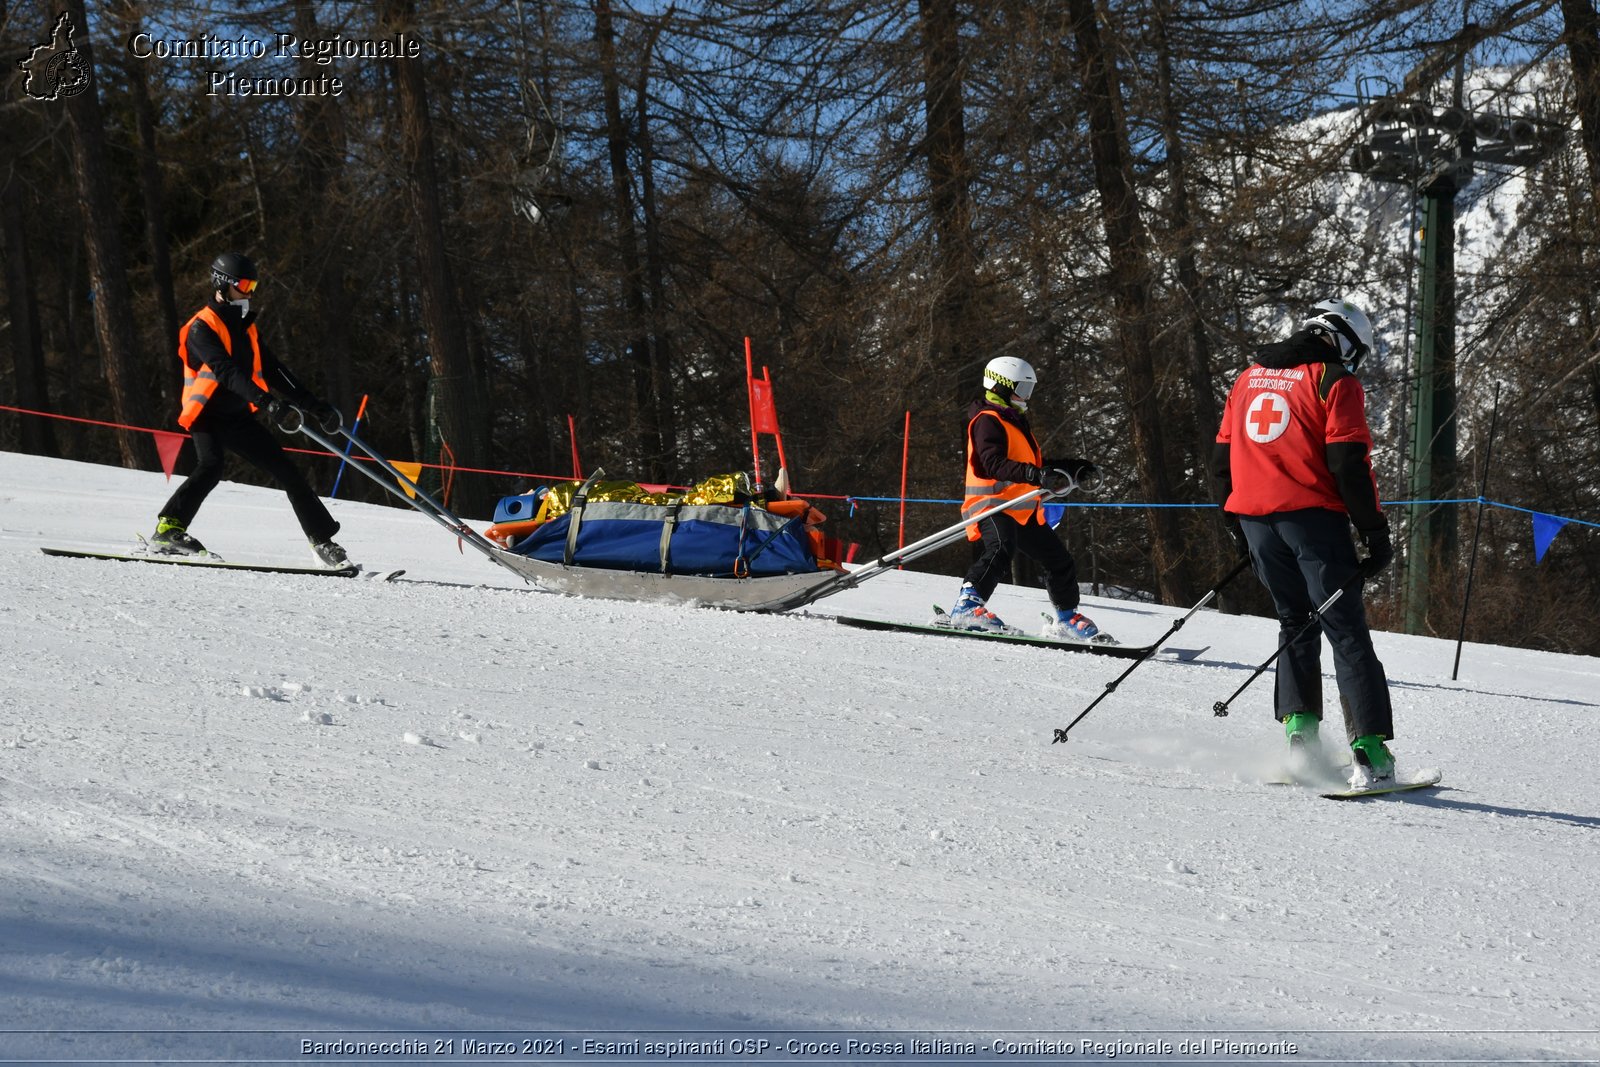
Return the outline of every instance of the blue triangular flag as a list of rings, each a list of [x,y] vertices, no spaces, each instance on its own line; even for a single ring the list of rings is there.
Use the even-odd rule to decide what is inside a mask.
[[[1052,528],[1058,526],[1065,516],[1066,508],[1065,504],[1044,504],[1043,509],[1045,521]]]
[[[1558,517],[1540,513],[1533,513],[1532,520],[1536,563],[1541,562],[1550,544],[1566,523],[1567,520]]]

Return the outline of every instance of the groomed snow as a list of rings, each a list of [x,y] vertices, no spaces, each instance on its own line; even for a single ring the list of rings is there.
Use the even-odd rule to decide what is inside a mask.
[[[398,583],[196,570],[45,557],[39,546],[116,547],[147,531],[170,488],[158,474],[0,453],[0,1061],[606,1062],[588,1041],[723,1041],[721,1063],[873,1062],[852,1040],[972,1042],[977,1051],[905,1059],[1182,1062],[1196,1040],[1215,1062],[1570,1060],[1600,1057],[1596,1023],[1600,802],[1600,660],[1471,645],[1451,682],[1452,642],[1378,634],[1394,690],[1401,768],[1442,767],[1448,789],[1339,804],[1268,783],[1283,748],[1264,677],[1221,719],[1210,713],[1275,646],[1271,621],[1200,613],[1169,644],[1183,650],[1143,665],[1060,745],[1050,739],[1127,666],[1121,660],[839,627],[831,612],[917,620],[954,596],[955,580],[895,571],[798,615],[767,616],[568,598],[531,591],[415,512],[334,501],[353,558],[410,572]],[[193,531],[231,560],[309,562],[285,500],[275,491],[224,483]],[[1088,599],[1086,610],[1128,644],[1154,640],[1182,611]],[[1013,623],[1036,621],[1043,593],[1002,587],[992,606]],[[733,1039],[774,1041],[752,1053]]]

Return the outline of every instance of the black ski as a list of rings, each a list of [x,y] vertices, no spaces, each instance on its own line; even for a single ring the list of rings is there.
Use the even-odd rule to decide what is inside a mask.
[[[1054,640],[1026,634],[1010,634],[968,630],[924,624],[901,623],[836,615],[835,622],[848,626],[871,630],[929,634],[1026,645],[1126,659],[1137,659],[1156,651],[1156,646],[1131,646],[1104,643],[1100,644]]]
[[[228,562],[215,557],[103,552],[42,546],[41,551],[47,555],[74,558],[81,558],[128,562],[140,562],[213,569],[289,574],[302,574],[353,578],[363,572],[356,563],[337,568]],[[399,572],[388,572],[386,580],[398,576]]]

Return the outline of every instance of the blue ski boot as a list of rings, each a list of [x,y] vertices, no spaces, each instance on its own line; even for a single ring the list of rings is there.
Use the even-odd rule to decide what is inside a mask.
[[[979,596],[971,583],[963,585],[956,601],[948,617],[948,625],[953,628],[992,633],[1015,634],[1019,632],[1005,623],[987,609],[984,599]]]

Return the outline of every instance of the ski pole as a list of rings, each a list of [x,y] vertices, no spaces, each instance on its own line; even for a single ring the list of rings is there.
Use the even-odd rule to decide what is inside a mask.
[[[1055,729],[1052,744],[1066,741],[1070,731],[1113,691],[1136,669],[1155,654],[1163,643],[1180,629],[1195,614],[1214,598],[1224,586],[1241,573],[1249,564],[1249,557],[1242,559],[1221,579],[1182,617],[1175,621],[1163,635],[1150,645],[1149,650],[1136,660],[1116,678],[1107,684],[1102,692],[1070,723],[1064,728]]]
[[[1256,668],[1249,678],[1226,700],[1216,702],[1213,706],[1214,715],[1218,717],[1228,716],[1228,706],[1270,666],[1282,655],[1285,650],[1312,627],[1320,622],[1324,612],[1345,593],[1346,588],[1342,587],[1333,592],[1323,603],[1313,610],[1306,624],[1280,645],[1273,655]]]

